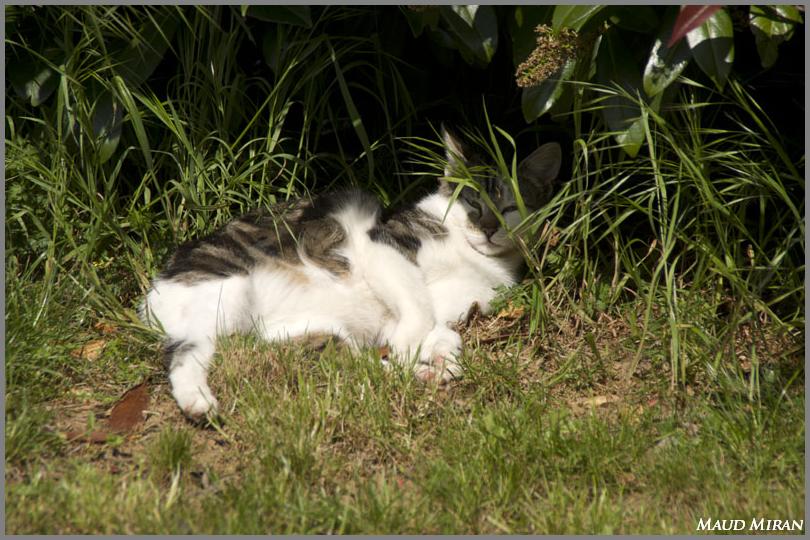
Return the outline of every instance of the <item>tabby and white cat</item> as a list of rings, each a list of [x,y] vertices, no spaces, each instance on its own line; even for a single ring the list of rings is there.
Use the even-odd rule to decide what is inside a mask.
[[[452,186],[442,177],[437,192],[384,219],[377,199],[357,190],[286,203],[244,215],[208,237],[180,246],[154,281],[142,308],[143,319],[166,332],[165,348],[173,396],[186,415],[195,419],[215,410],[217,403],[207,384],[207,372],[215,350],[216,336],[253,331],[266,340],[282,340],[324,333],[355,347],[389,345],[391,359],[411,365],[417,378],[447,381],[460,375],[461,336],[448,326],[463,317],[475,302],[486,314],[496,287],[516,283],[523,259],[496,217],[477,191],[466,186],[451,205]],[[556,142],[539,147],[519,165],[518,174],[521,193],[528,209],[536,209],[547,201],[560,168],[562,150]],[[478,181],[510,228],[521,221],[509,182],[495,176]],[[458,139],[443,129],[448,161],[444,176],[458,176],[461,164],[472,168],[478,161]]]

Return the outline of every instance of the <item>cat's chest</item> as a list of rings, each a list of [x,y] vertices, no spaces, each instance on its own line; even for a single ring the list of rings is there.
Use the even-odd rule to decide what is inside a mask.
[[[495,289],[500,286],[511,285],[515,283],[515,269],[507,262],[500,259],[484,256],[460,243],[436,242],[426,246],[420,251],[418,261],[432,298],[436,319],[442,322],[454,322],[465,315],[473,303],[478,303],[484,313],[488,311],[490,302],[495,296]]]

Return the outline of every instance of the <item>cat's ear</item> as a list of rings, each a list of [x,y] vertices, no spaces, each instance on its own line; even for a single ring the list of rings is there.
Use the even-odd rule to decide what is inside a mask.
[[[562,159],[562,153],[560,145],[554,141],[541,146],[521,162],[518,168],[518,177],[521,181],[528,182],[538,187],[543,187],[552,184],[556,179],[560,171]]]
[[[444,172],[445,176],[454,176],[458,169],[460,164],[464,163],[467,159],[465,146],[457,136],[443,124],[441,126],[441,134],[445,149],[447,164]]]

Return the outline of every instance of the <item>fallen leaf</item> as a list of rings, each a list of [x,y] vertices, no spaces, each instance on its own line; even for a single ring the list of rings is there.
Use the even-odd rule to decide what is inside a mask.
[[[117,331],[116,327],[110,324],[105,322],[99,321],[94,325],[94,329],[95,329],[105,335],[113,334]]]
[[[390,350],[388,346],[383,346],[378,348],[378,352],[381,359],[387,359],[390,353]]]
[[[148,406],[149,397],[147,384],[145,382],[127,391],[112,409],[108,421],[109,429],[116,432],[126,432],[132,430],[136,425],[144,420],[143,412]]]
[[[589,406],[596,407],[612,402],[618,401],[620,399],[615,396],[606,396],[602,395],[588,398],[583,398],[580,404]]]
[[[96,339],[85,344],[80,348],[75,350],[70,353],[74,358],[81,358],[92,361],[96,360],[101,354],[108,341],[101,339]]]
[[[511,302],[507,307],[503,309],[498,313],[497,318],[501,318],[513,320],[521,318],[525,312],[525,308],[522,306],[514,306]]]

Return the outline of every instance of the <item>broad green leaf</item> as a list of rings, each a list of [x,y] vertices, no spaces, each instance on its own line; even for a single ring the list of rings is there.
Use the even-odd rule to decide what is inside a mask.
[[[690,56],[689,48],[683,40],[679,40],[671,48],[667,47],[674,23],[674,11],[664,25],[654,41],[643,75],[643,86],[647,96],[652,97],[660,93],[675,81],[688,64]]]
[[[597,60],[597,68],[596,79],[598,83],[610,87],[618,85],[632,96],[639,96],[642,85],[640,71],[635,64],[633,56],[617,32],[609,32],[604,35]],[[622,95],[612,94],[603,103],[602,114],[610,130],[614,132],[614,137],[628,155],[635,158],[644,140],[643,121],[638,103]]]
[[[569,79],[573,73],[576,65],[576,61],[569,61],[563,68],[557,78],[549,78],[537,86],[524,88],[521,97],[521,102],[523,114],[526,122],[531,122],[538,118],[548,111],[561,97],[564,90],[564,86],[563,82]]]
[[[767,6],[750,6],[750,25],[757,28],[770,37],[780,36],[786,39],[792,34],[795,24],[803,22],[799,11],[795,6],[787,5],[769,5]]]
[[[15,89],[19,95],[25,98],[34,107],[38,106],[42,103],[55,91],[58,86],[59,80],[59,74],[48,66],[44,65],[34,66],[34,70],[28,70],[18,76],[12,75],[13,71],[9,68],[9,76]]]
[[[466,61],[487,65],[491,60],[497,48],[498,40],[497,20],[493,6],[459,5],[441,7],[441,13],[455,39],[456,44]]]
[[[5,28],[6,36],[8,37],[12,35],[16,32],[19,21],[24,17],[23,8],[19,6],[7,5],[5,7]]]
[[[724,8],[715,13],[701,25],[687,33],[687,39],[693,57],[700,67],[719,89],[723,89],[730,73],[734,58],[733,25],[730,17]]]
[[[281,26],[272,31],[268,31],[264,33],[262,40],[262,50],[265,61],[274,73],[278,75],[281,64],[281,60],[285,50],[286,38],[286,34]]]
[[[512,41],[513,60],[516,67],[526,59],[536,47],[537,43],[537,36],[535,29],[538,25],[550,22],[550,19],[553,12],[553,6],[530,6],[516,6],[509,22],[509,31]]]
[[[167,50],[178,25],[178,18],[172,12],[163,12],[163,16],[156,20],[150,18],[144,22],[135,38],[112,49],[111,56],[116,72],[121,75],[130,86],[138,86],[148,79],[162,60]]]
[[[579,31],[591,18],[605,7],[600,5],[558,5],[554,10],[552,21],[552,28],[559,29],[566,27]]]
[[[432,6],[428,6],[428,8],[417,12],[405,7],[400,8],[406,19],[414,37],[420,36],[426,27],[435,29],[438,24],[440,13],[439,8]]]
[[[796,7],[785,5],[775,5],[771,6],[750,6],[750,25],[755,38],[757,49],[760,56],[762,66],[766,68],[771,67],[775,62],[778,56],[778,45],[791,38],[796,24],[802,22],[801,15]]]
[[[32,106],[36,107],[43,103],[58,87],[62,75],[51,66],[60,64],[60,51],[53,49],[48,49],[43,53],[44,58],[38,57],[26,51],[19,56],[9,58],[7,66],[7,73],[10,81],[16,93],[27,100]]]
[[[121,130],[123,115],[123,108],[113,97],[109,91],[103,91],[100,96],[96,99],[93,115],[93,129],[94,135],[99,145],[98,155],[100,164],[106,162],[114,153],[118,145],[121,135]]]
[[[251,5],[246,12],[248,16],[269,22],[275,22],[308,28],[312,27],[311,13],[310,7],[305,5],[289,6],[261,5]]]

